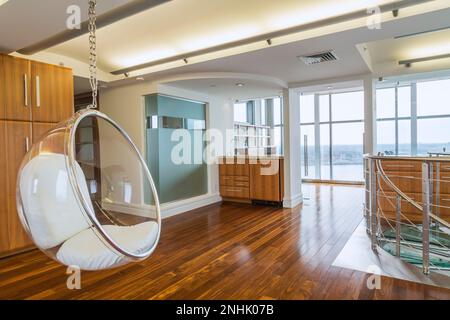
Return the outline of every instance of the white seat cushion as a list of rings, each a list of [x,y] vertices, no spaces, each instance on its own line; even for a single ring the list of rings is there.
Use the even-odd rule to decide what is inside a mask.
[[[92,229],[87,229],[77,234],[66,241],[64,243],[58,251],[57,255],[57,259],[65,265],[74,265],[78,266],[83,270],[95,270],[108,268],[119,265],[125,261],[126,257],[119,255],[101,240],[97,236]],[[153,244],[156,240],[158,232],[158,225],[153,220],[132,226],[126,226],[104,225],[103,227],[106,233],[121,247],[133,253],[140,253],[148,249],[148,244]]]
[[[23,169],[20,176],[20,192],[24,213],[33,239],[37,246],[43,249],[48,249],[59,245],[68,239],[91,226],[90,222],[81,209],[77,201],[75,193],[70,183],[66,165],[66,156],[62,154],[53,154],[47,153],[38,155],[28,162]],[[93,211],[92,205],[84,174],[80,166],[75,161],[75,171],[79,187],[85,198],[89,201],[89,205]]]

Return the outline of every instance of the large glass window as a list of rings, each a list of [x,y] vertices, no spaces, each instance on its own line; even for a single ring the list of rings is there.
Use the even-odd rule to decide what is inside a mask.
[[[426,155],[430,153],[448,153],[450,149],[450,130],[442,130],[450,127],[450,79],[415,82],[408,85],[377,89],[377,150],[386,154],[403,155]]]
[[[448,114],[450,113],[450,79],[446,80],[432,81],[417,83],[417,116],[430,116]]]
[[[334,180],[341,181],[363,181],[363,123],[364,103],[362,90],[342,93],[329,94],[303,95],[300,99],[300,116],[303,151],[302,159],[307,159],[307,163],[303,162],[303,178],[308,179]],[[314,139],[314,143],[310,143],[311,139]],[[307,142],[308,147],[304,147]]]
[[[276,150],[277,154],[282,154],[283,152],[283,110],[281,98],[277,97],[272,99],[273,107],[273,122],[274,138]]]
[[[316,156],[315,151],[315,125],[306,125],[302,127],[302,133],[303,151],[301,154],[301,161],[303,165],[302,171],[303,177],[313,179],[316,177],[315,156]]]

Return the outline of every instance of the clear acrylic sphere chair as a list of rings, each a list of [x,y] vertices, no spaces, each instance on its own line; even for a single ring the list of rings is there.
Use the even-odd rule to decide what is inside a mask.
[[[71,118],[45,134],[40,141],[33,145],[23,160],[18,176],[17,191],[17,201],[19,214],[22,224],[37,247],[61,264],[76,266],[83,270],[100,270],[119,266],[132,261],[137,261],[147,258],[155,249],[159,239],[161,227],[161,218],[158,197],[153,180],[144,160],[127,134],[112,120],[100,112],[91,109],[77,112]]]

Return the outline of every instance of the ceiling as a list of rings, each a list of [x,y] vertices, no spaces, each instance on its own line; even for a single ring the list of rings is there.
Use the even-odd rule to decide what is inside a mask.
[[[72,5],[78,5],[81,10],[81,17],[82,21],[86,20],[88,3],[86,0],[41,0],[37,1],[23,0],[10,0],[0,7],[0,52],[13,52],[43,40],[58,33],[66,30],[67,8]],[[103,0],[98,3],[97,10],[97,14],[101,14],[129,2],[126,0]],[[83,46],[84,50],[87,47]]]
[[[146,78],[151,79],[159,79],[169,76],[192,73],[217,72],[242,72],[275,77],[293,86],[325,79],[345,78],[350,76],[366,74],[372,72],[377,76],[387,76],[404,70],[396,70],[398,58],[395,52],[403,48],[409,52],[408,58],[416,54],[408,47],[415,43],[419,47],[427,48],[429,41],[423,41],[419,44],[412,38],[392,39],[396,36],[403,35],[450,26],[450,8],[443,10],[430,12],[407,18],[399,18],[382,24],[382,30],[370,30],[364,27],[324,35],[286,44],[253,51],[198,63],[187,65],[149,74]],[[300,55],[323,51],[333,49],[338,57],[338,61],[307,66],[296,57]],[[443,35],[434,41],[432,47],[448,44],[450,38]],[[382,59],[391,60],[389,71],[381,65]],[[369,48],[366,52],[368,59],[362,54],[360,45],[365,45]],[[444,62],[439,68],[450,68],[448,61]],[[424,38],[436,36],[432,33],[419,36]],[[388,45],[378,48],[378,44],[387,41]],[[417,67],[413,66],[410,71],[414,73]],[[397,46],[392,44],[401,41]]]
[[[99,66],[105,71],[112,71],[155,60],[185,53],[282,29],[378,5],[392,2],[392,0],[348,0],[344,1],[328,0],[288,0],[266,1],[261,6],[261,0],[174,0],[169,2],[122,20],[98,30]],[[86,61],[86,51],[87,35],[85,35],[54,47],[49,51]]]
[[[332,25],[318,31],[312,30],[288,41],[267,46],[210,57],[204,60],[178,64],[161,70],[143,71],[139,74],[149,81],[194,74],[207,74],[224,72],[252,74],[275,78],[292,87],[301,86],[307,87],[316,82],[335,83],[334,79],[366,74],[371,72],[378,76],[391,76],[405,71],[396,64],[400,58],[415,58],[432,50],[450,50],[450,30],[397,39],[393,37],[446,27],[450,27],[450,4],[448,0],[435,0],[415,7],[416,11],[400,10],[399,18],[394,18],[389,12],[384,17],[380,29],[368,29],[364,18],[356,24],[347,24],[340,29]],[[289,0],[267,1],[261,6],[261,0],[174,0],[97,30],[98,47],[98,62],[101,70],[108,72],[133,65],[274,31],[393,1],[391,0],[348,0],[344,1],[328,0]],[[82,12],[86,11],[86,0],[39,0],[39,6],[30,6],[28,0],[13,0],[0,7],[0,48],[18,49],[33,44],[65,29],[66,9],[69,4],[81,4]],[[240,82],[240,78],[217,78],[213,76],[208,79],[176,80],[171,85],[223,96],[232,95],[236,99],[242,91],[255,96],[268,95],[261,92],[277,93],[284,86],[249,81],[244,88],[236,88],[235,83]],[[46,52],[86,62],[87,36],[85,35],[50,48]],[[340,60],[311,66],[307,66],[296,57],[333,49]],[[431,65],[426,63],[410,68],[406,73],[450,69],[450,58]],[[98,13],[102,13],[124,4],[125,0],[99,1]],[[107,79],[117,85],[134,82],[136,74],[127,79],[120,77]],[[6,32],[14,28],[15,33]],[[56,18],[47,19],[50,15]]]
[[[211,96],[219,97],[224,99],[243,100],[253,98],[262,98],[281,95],[281,93],[283,86],[275,82],[246,78],[242,78],[237,75],[235,77],[225,78],[218,78],[213,76],[210,78],[192,79],[173,81],[168,83],[170,86],[202,93]]]

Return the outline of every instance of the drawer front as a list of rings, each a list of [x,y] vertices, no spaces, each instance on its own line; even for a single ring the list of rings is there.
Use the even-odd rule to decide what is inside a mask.
[[[230,198],[249,199],[250,195],[249,188],[241,187],[233,187],[221,186],[220,190],[221,192],[221,196],[224,197]]]
[[[249,176],[235,176],[234,179],[235,182],[249,182]]]
[[[249,186],[249,182],[247,181],[240,181],[235,179],[234,182],[233,186],[238,187],[244,187],[248,188]]]
[[[220,186],[230,186],[230,187],[234,186],[234,177],[232,176],[220,176]]]
[[[385,172],[397,172],[401,171],[414,172],[421,172],[422,170],[422,163],[419,161],[394,160],[393,160],[382,160],[381,162],[382,168],[383,168]]]

